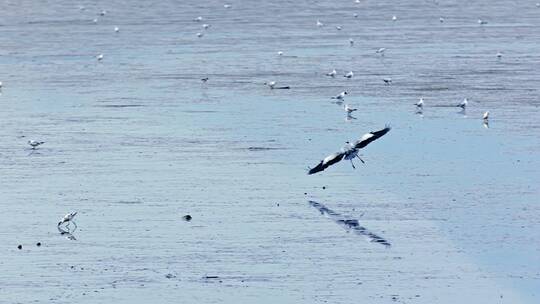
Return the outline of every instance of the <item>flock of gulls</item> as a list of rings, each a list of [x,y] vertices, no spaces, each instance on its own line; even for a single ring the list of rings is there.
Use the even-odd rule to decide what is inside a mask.
[[[353,168],[356,168],[353,161],[357,158],[360,162],[365,163],[359,156],[359,151],[371,143],[387,134],[392,129],[388,124],[383,129],[367,133],[359,139],[352,142],[346,142],[346,145],[339,152],[333,153],[327,156],[314,167],[308,170],[308,175],[316,174],[343,160],[348,160]],[[68,238],[74,240],[75,238],[72,233],[77,229],[77,224],[73,221],[78,212],[72,212],[65,215],[58,223],[57,227],[62,235],[67,235]],[[348,95],[348,91],[344,91],[330,98],[337,104],[341,106],[346,113],[348,118],[354,118],[350,115],[358,109],[348,104],[344,104],[345,99]],[[278,86],[276,81],[263,82],[269,89],[290,89],[290,86]],[[317,203],[311,202],[323,213],[328,214],[332,217],[337,217],[336,213]],[[421,115],[425,104],[424,98],[420,98],[417,102],[413,104],[416,108],[416,113]],[[37,149],[46,142],[33,139],[27,142],[33,151]],[[204,32],[210,29],[211,25],[207,23],[203,23],[201,27],[203,31],[195,33],[197,37],[204,38]],[[468,101],[465,97],[461,102],[453,106],[461,108],[464,111],[468,105]],[[338,73],[335,68],[330,71],[322,74],[333,78],[338,77]],[[343,78],[350,79],[354,77],[354,71],[351,70],[341,75]],[[489,115],[489,110],[483,114],[484,127],[488,127]],[[349,225],[356,223],[355,229],[363,233],[364,228],[360,229],[357,222],[345,221],[340,222]],[[380,56],[384,56],[387,50],[384,46],[374,51]],[[392,80],[389,76],[381,80],[387,85],[392,85]],[[101,53],[95,56],[96,60],[100,62],[104,60],[105,55]],[[203,22],[204,18],[201,15],[193,20],[195,22]],[[319,20],[316,20],[316,27],[322,27],[326,25]],[[102,17],[106,15],[108,11],[104,10],[98,13],[98,17]],[[478,20],[478,25],[484,25],[488,22],[482,19]],[[116,25],[113,29],[114,33],[120,33],[120,28]],[[226,9],[233,8],[229,3],[222,6]],[[205,77],[200,80],[205,83],[209,81],[209,77]],[[277,56],[284,56],[284,51],[278,51]],[[393,23],[399,19],[395,15],[391,19]],[[349,39],[350,46],[354,46],[354,39]],[[338,31],[342,30],[341,25],[334,26]],[[504,54],[497,52],[496,57],[501,58]],[[97,23],[100,19],[94,18],[92,23]],[[443,23],[445,20],[441,17],[438,22]],[[377,241],[386,244],[385,240],[380,239]],[[87,8],[81,6],[78,8],[82,11]],[[353,16],[358,19],[358,14],[354,12]],[[185,220],[192,220],[190,216]],[[360,3],[360,0],[355,0],[356,3]],[[0,90],[3,85],[0,81]],[[539,2],[536,7],[540,7]]]

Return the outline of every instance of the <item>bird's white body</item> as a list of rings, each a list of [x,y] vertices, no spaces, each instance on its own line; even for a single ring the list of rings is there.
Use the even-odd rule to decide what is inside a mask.
[[[504,55],[500,52],[497,52],[496,56],[498,57],[496,58],[500,58]]]
[[[348,93],[345,91],[340,93],[335,97],[332,98],[334,99],[343,100]]]
[[[210,28],[210,25],[208,24],[203,24],[202,27],[206,30]]]
[[[231,6],[230,4],[224,4],[224,8],[228,9],[232,7]]]
[[[4,87],[3,86],[3,84],[0,80],[0,88]]]
[[[420,108],[422,108],[424,106],[424,102],[423,98],[420,98],[420,99],[415,105]]]
[[[383,81],[386,83],[384,84],[388,84],[392,83],[392,79],[389,77],[385,78],[383,78]]]
[[[274,89],[274,88],[276,84],[276,82],[274,81],[269,81],[271,82],[266,82],[265,85],[266,85],[272,89]]]
[[[483,115],[483,120],[488,120],[489,118],[489,111],[486,111]]]
[[[349,78],[349,79],[353,77],[354,75],[353,71],[350,71],[344,75],[344,77]]]
[[[392,18],[392,21],[397,21],[397,16],[394,15]]]
[[[337,31],[338,30],[342,30],[342,27],[340,26],[336,26]]]
[[[380,48],[375,52],[382,55],[384,55],[384,54],[386,50],[386,48]]]
[[[320,23],[320,19],[319,21],[318,19],[316,23],[317,27],[322,27],[324,25],[321,21]]]
[[[93,18],[93,23],[97,23],[98,21],[98,20],[96,17],[94,20]]]
[[[332,71],[326,74],[326,76],[335,77],[337,74],[337,72],[334,68]]]
[[[114,31],[118,33],[119,31],[119,27],[115,27],[114,30]]]
[[[46,142],[37,141],[33,140],[29,140],[28,143],[32,148],[33,149],[35,149],[39,146],[45,143]]]
[[[196,18],[195,21],[200,22],[203,20],[202,16],[200,16]]]
[[[204,36],[204,34],[199,32],[199,33],[196,34],[197,37],[200,38]]]
[[[439,19],[440,23],[443,23],[444,22],[444,18],[440,17]]]
[[[463,98],[465,99],[457,106],[462,108],[465,109],[468,104],[468,102],[467,98]]]
[[[359,14],[358,16],[358,13],[354,13],[353,16],[354,18],[358,18]]]
[[[96,57],[98,61],[99,61],[103,60],[104,56],[103,54],[100,54]]]
[[[64,223],[72,221],[73,219],[77,214],[77,212],[72,212],[67,214],[60,220],[59,225]]]
[[[353,112],[358,110],[355,108],[350,107],[347,103],[345,106],[344,104],[344,110],[348,113],[346,114],[351,114]]]
[[[284,52],[283,54],[283,51],[279,51],[277,52],[278,56],[283,56]]]
[[[487,24],[489,22],[479,19],[478,22],[478,24],[483,25]]]

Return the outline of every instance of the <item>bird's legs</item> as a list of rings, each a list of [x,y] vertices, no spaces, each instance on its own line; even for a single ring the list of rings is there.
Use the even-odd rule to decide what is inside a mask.
[[[355,167],[352,159],[350,159],[351,164],[353,169],[357,169]]]
[[[356,156],[364,165],[365,163],[365,161],[361,159],[357,154]]]

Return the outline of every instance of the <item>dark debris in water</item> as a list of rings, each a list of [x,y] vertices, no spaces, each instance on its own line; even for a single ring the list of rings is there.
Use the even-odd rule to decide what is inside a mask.
[[[358,234],[366,237],[372,242],[381,244],[389,248],[391,245],[387,240],[382,237],[377,235],[366,228],[360,225],[358,219],[349,219],[342,215],[333,211],[322,204],[314,201],[309,201],[309,204],[317,209],[324,215],[328,217],[341,226],[347,230],[351,230]]]

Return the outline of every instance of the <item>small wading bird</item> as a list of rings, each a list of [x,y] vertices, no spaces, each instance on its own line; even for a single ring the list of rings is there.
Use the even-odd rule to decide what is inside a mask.
[[[457,107],[461,107],[459,108],[465,109],[468,104],[468,102],[467,98],[464,98],[464,99],[461,103],[456,106]]]
[[[334,68],[331,72],[327,73],[326,72],[326,76],[335,77],[337,74],[337,72]]]
[[[77,212],[72,212],[67,214],[59,221],[57,226],[61,226],[62,224],[67,223],[66,227],[67,226],[69,226],[71,222],[72,223],[75,225],[75,229],[77,227],[76,223],[73,220],[74,218],[77,214]]]
[[[31,140],[29,140],[28,143],[34,150],[39,146],[45,143],[46,142]]]
[[[344,100],[345,97],[348,93],[345,91],[340,93],[337,96],[333,97],[330,98],[332,99]]]
[[[368,133],[362,136],[362,138],[352,143],[347,142],[347,145],[343,148],[341,152],[334,153],[328,156],[321,161],[316,167],[309,169],[308,176],[324,170],[330,166],[337,163],[343,159],[350,160],[352,167],[355,168],[353,161],[354,158],[358,158],[362,163],[366,163],[358,156],[359,150],[365,147],[370,143],[381,137],[391,130],[390,126],[387,125],[384,129],[377,131]]]
[[[358,110],[355,108],[350,107],[347,103],[345,106],[344,104],[344,109],[347,113],[349,115],[353,112]]]
[[[344,75],[344,77],[349,79],[353,77],[354,75],[353,71],[350,71]]]

